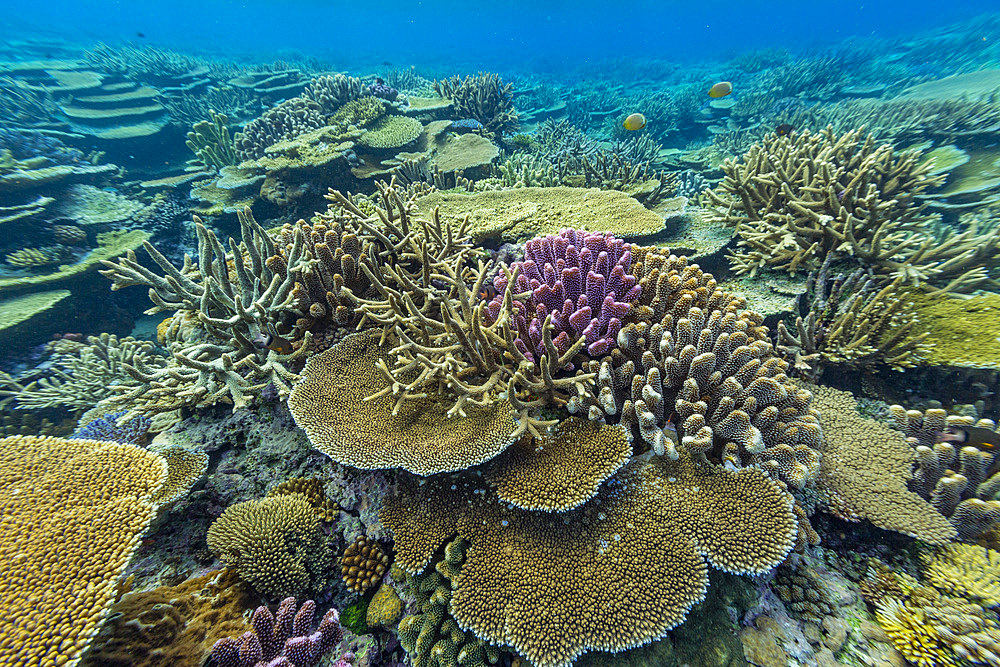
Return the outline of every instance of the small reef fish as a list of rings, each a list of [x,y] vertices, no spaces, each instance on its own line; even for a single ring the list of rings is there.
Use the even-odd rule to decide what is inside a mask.
[[[632,131],[637,131],[643,129],[646,125],[646,120],[643,114],[639,113],[633,113],[626,118],[623,123],[623,127],[627,130]]]
[[[293,350],[291,343],[279,335],[272,323],[268,328],[267,332],[261,332],[254,338],[253,343],[260,348],[274,351],[282,355],[290,354]]]
[[[786,136],[790,134],[794,131],[794,127],[787,123],[783,123],[778,125],[775,129],[775,133],[780,137]]]
[[[715,99],[724,97],[732,93],[733,87],[730,81],[722,81],[716,83],[709,89],[708,94],[710,97]]]
[[[1000,434],[987,428],[972,426],[950,426],[938,435],[939,442],[947,442],[957,445],[971,445],[983,449],[1000,449]]]

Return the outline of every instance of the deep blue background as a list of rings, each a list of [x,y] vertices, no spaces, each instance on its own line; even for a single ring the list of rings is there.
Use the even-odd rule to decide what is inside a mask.
[[[651,2],[535,1],[458,2],[453,0],[393,2],[298,1],[242,2],[175,0],[76,1],[60,0],[4,0],[0,28],[0,38],[27,32],[68,35],[81,43],[134,41],[164,48],[228,55],[237,52],[267,58],[288,49],[332,59],[346,68],[387,60],[397,65],[445,63],[499,68],[529,64],[554,67],[623,56],[661,58],[677,61],[711,58],[765,46],[784,46],[795,50],[837,42],[849,36],[886,38],[932,28],[998,8],[996,1],[965,0],[960,2],[841,0],[752,2],[705,0]]]

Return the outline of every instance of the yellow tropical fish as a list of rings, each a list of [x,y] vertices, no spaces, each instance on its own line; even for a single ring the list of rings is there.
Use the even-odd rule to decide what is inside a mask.
[[[709,96],[713,98],[721,98],[731,94],[733,88],[731,82],[727,81],[722,81],[714,84],[708,91]]]
[[[639,113],[633,113],[624,120],[623,126],[626,130],[635,131],[643,129],[646,125],[646,120],[643,114]]]

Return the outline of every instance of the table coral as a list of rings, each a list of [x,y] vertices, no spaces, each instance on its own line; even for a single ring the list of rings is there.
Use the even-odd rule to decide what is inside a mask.
[[[449,607],[459,626],[494,644],[508,645],[535,664],[545,667],[566,665],[587,649],[619,651],[654,640],[682,621],[692,605],[703,598],[708,582],[703,555],[718,568],[737,573],[764,572],[780,562],[792,547],[796,530],[790,497],[761,471],[750,468],[736,472],[695,466],[688,456],[674,462],[664,459],[630,465],[606,483],[598,497],[576,509],[558,515],[521,510],[500,502],[492,491],[473,480],[432,479],[419,487],[405,482],[400,494],[387,500],[380,518],[394,534],[399,566],[411,573],[422,572],[439,546],[456,532],[470,543]]]
[[[5,517],[0,542],[0,559],[7,573],[0,582],[0,653],[9,664],[45,664],[76,665],[110,611],[120,577],[156,511],[152,499],[167,478],[167,465],[160,456],[132,445],[96,441],[13,435],[0,441],[0,509]]]

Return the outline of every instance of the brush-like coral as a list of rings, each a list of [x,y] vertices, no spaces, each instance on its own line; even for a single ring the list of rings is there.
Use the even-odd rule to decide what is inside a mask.
[[[932,585],[942,591],[970,599],[988,607],[1000,606],[1000,553],[981,546],[959,543],[952,543],[939,548],[933,555],[924,559],[923,577]]]
[[[242,502],[231,506],[210,526],[207,536],[208,547],[230,566],[238,570],[242,579],[261,592],[274,597],[303,593],[322,581],[325,570],[331,561],[331,554],[320,529],[320,519],[307,499],[298,493]]]

